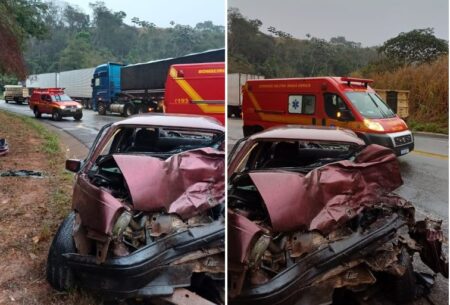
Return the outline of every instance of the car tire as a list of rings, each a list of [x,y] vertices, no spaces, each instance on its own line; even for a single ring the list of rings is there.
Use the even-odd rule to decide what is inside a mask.
[[[72,235],[74,222],[75,222],[75,213],[71,212],[64,220],[61,224],[53,240],[49,250],[46,269],[46,277],[51,286],[60,291],[73,289],[75,286],[75,279],[73,271],[63,256],[66,253],[76,253],[76,249]]]
[[[41,114],[42,115],[37,107],[35,107],[33,112],[34,112],[35,119],[36,118],[38,119],[41,118]]]
[[[124,107],[122,115],[125,117],[128,117],[134,114],[135,114],[135,108],[134,104],[130,103],[128,105],[127,103]]]
[[[78,113],[76,114],[75,114],[73,118],[74,118],[75,121],[78,121],[82,119],[83,115],[82,113]]]
[[[98,105],[98,114],[101,115],[106,115],[106,106],[103,102],[99,102]]]
[[[61,121],[62,119],[62,115],[60,111],[58,110],[54,110],[52,114],[52,119],[55,121]]]

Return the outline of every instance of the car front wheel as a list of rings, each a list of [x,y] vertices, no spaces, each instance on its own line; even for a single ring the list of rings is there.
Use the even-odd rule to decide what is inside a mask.
[[[48,255],[46,272],[47,280],[51,285],[51,286],[60,291],[69,290],[75,287],[75,281],[73,271],[68,264],[66,260],[62,255],[66,253],[75,253],[76,249],[72,235],[73,227],[75,219],[75,213],[71,212],[64,220],[60,226],[52,242]]]
[[[81,118],[83,117],[83,114],[82,113],[78,113],[74,115],[74,120],[78,121],[82,119]]]
[[[56,111],[53,111],[52,115],[52,119],[56,121],[60,121],[62,119],[62,115],[60,111],[58,110],[54,110]]]

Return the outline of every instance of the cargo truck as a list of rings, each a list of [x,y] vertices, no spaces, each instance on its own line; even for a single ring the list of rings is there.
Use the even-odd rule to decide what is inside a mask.
[[[5,85],[4,88],[5,86],[4,98],[6,103],[12,102],[16,102],[17,104],[28,103],[30,97],[32,92],[32,88],[27,88],[20,85]]]
[[[91,102],[92,92],[91,81],[95,68],[88,68],[84,69],[80,69],[60,72],[30,75],[26,81],[26,87],[35,87],[43,89],[52,88],[64,88],[65,94],[69,95],[72,99],[81,103],[85,108],[90,109],[92,104]]]
[[[198,53],[190,54],[181,57],[158,60],[145,63],[135,64],[125,66],[117,63],[108,63],[96,67],[92,81],[93,90],[92,95],[93,107],[101,116],[109,112],[118,113],[124,116],[128,116],[137,113],[157,111],[163,111],[161,107],[165,92],[165,83],[170,67],[175,64],[224,62],[225,58],[225,49],[216,49]]]
[[[233,117],[233,116],[237,118],[241,117],[242,107],[242,87],[248,80],[259,79],[264,79],[264,76],[256,75],[241,73],[233,73],[227,75],[227,113],[228,117]]]

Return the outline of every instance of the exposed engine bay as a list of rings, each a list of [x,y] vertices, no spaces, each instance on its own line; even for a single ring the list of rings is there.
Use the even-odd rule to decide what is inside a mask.
[[[291,166],[268,169],[264,166],[243,171],[231,176],[228,194],[229,300],[230,304],[310,304],[337,304],[342,300],[366,300],[372,296],[374,287],[389,288],[391,299],[396,303],[410,302],[425,292],[431,287],[432,276],[414,272],[412,262],[414,253],[419,253],[422,260],[434,272],[439,272],[448,278],[448,262],[441,249],[443,238],[440,221],[429,219],[415,222],[414,209],[411,203],[391,192],[402,184],[397,161],[390,150],[377,146],[370,146],[353,154],[351,160],[343,160],[315,166],[307,163],[308,170],[301,166],[291,170]]]
[[[188,294],[200,304],[224,303],[224,213],[225,209],[224,174],[224,152],[216,148],[220,143],[220,137],[194,134],[191,139],[176,132],[159,135],[158,141],[175,144],[178,140],[180,145],[163,150],[161,146],[152,146],[151,150],[135,151],[131,148],[137,147],[132,141],[129,149],[121,145],[122,140],[113,141],[112,147],[108,153],[100,155],[85,176],[80,179],[84,184],[82,194],[90,193],[96,195],[73,200],[76,217],[73,233],[77,254],[68,256],[69,260],[83,276],[83,261],[95,262],[100,268],[107,268],[119,261],[125,261],[121,266],[131,264],[137,259],[152,266],[138,272],[144,279],[130,285],[131,293],[125,285],[117,289],[110,288],[117,280],[112,280],[107,289],[119,291],[116,296],[112,292],[109,297],[120,298],[120,289],[127,290],[127,298],[131,294],[137,297],[153,297],[170,298],[166,301],[177,304],[178,300],[168,300],[180,294],[183,298]],[[84,285],[89,286],[93,280],[91,276],[82,280]],[[130,131],[125,129],[116,133],[116,137],[122,138],[121,133]],[[159,287],[161,282],[165,282],[163,292]],[[109,275],[105,273],[105,282],[109,281]],[[210,146],[202,147],[208,139]],[[178,289],[189,290],[185,293],[180,293]],[[151,274],[142,276],[145,272],[158,274]],[[86,203],[88,198],[95,202]]]

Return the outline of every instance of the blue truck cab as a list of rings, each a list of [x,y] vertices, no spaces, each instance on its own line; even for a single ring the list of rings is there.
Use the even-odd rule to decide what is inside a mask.
[[[103,114],[105,113],[111,103],[113,102],[117,95],[121,91],[120,78],[122,64],[114,63],[107,63],[98,66],[95,68],[93,78],[91,82],[93,90],[92,91],[92,95],[93,107],[94,111],[98,111]]]

